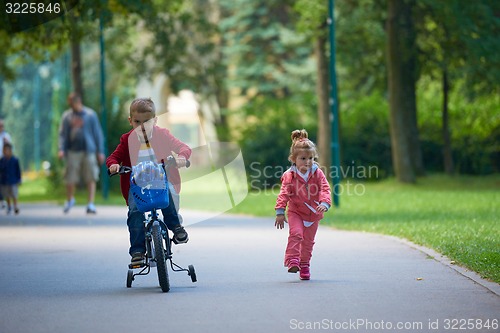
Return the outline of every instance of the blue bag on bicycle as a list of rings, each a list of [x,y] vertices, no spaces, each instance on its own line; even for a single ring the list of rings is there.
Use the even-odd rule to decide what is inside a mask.
[[[143,213],[153,210],[166,208],[169,204],[169,194],[167,177],[163,166],[151,161],[143,161],[132,167],[132,172],[130,180],[131,191],[138,210]]]

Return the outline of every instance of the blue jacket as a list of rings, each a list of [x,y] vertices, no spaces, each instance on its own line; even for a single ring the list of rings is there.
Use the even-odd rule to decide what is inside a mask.
[[[0,159],[0,185],[15,185],[21,183],[21,171],[19,161],[16,157],[12,156],[8,160],[5,156]]]
[[[85,106],[83,108],[83,130],[85,141],[86,153],[100,153],[104,154],[104,143],[103,134],[96,112]],[[63,113],[61,124],[59,131],[59,150],[63,150],[65,154],[68,152],[69,148],[71,129],[71,114],[74,112],[70,109]]]

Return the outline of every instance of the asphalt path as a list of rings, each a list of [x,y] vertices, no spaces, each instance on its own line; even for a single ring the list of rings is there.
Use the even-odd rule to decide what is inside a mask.
[[[125,207],[99,207],[97,216],[86,216],[83,207],[76,207],[66,216],[60,207],[45,205],[24,205],[19,216],[0,216],[0,333],[159,332],[295,332],[299,331],[362,332],[500,332],[500,297],[495,289],[498,285],[471,278],[422,250],[399,240],[374,234],[340,231],[324,227],[319,228],[311,266],[311,281],[300,281],[298,275],[287,273],[283,265],[283,255],[288,230],[275,230],[272,219],[223,215],[203,221],[202,212],[183,212],[185,221],[196,220],[202,222],[186,226],[191,240],[186,244],[174,246],[174,261],[182,266],[194,264],[199,282],[193,283],[186,273],[170,273],[171,290],[167,293],[161,293],[155,271],[135,279],[132,288],[126,288],[127,266],[129,262]]]

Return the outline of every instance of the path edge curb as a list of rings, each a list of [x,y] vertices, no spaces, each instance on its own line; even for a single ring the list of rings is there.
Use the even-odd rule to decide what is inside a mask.
[[[485,288],[496,295],[500,297],[500,285],[494,282],[487,280],[483,278],[477,273],[454,263],[451,259],[444,255],[432,249],[412,242],[406,239],[388,235],[377,234],[385,238],[391,239],[415,249],[425,254],[434,260],[451,269]]]

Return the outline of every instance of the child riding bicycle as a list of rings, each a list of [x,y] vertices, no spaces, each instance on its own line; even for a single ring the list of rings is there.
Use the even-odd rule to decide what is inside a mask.
[[[154,102],[149,98],[137,98],[131,103],[129,121],[133,129],[122,135],[119,144],[107,159],[106,164],[110,173],[117,173],[121,165],[131,167],[137,165],[141,162],[148,161],[159,163],[169,155],[174,155],[177,168],[185,166],[192,150],[184,143],[176,138],[166,129],[156,126],[156,112]],[[143,263],[146,250],[145,243],[144,224],[145,216],[138,209],[130,188],[130,176],[123,173],[120,177],[121,192],[128,206],[128,212],[127,223],[130,235],[130,246],[129,253],[132,257],[131,265]],[[188,239],[188,234],[182,226],[175,205],[170,203],[167,208],[161,209],[166,226],[174,232],[174,242],[179,243],[186,243]],[[181,190],[179,169],[171,168],[168,177],[170,183],[169,202],[174,203],[173,199]]]

